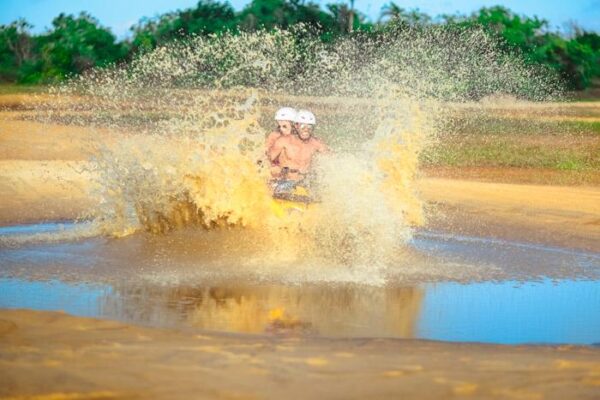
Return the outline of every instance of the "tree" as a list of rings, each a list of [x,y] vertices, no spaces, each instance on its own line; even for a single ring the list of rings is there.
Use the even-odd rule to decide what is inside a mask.
[[[357,30],[368,30],[371,26],[370,24],[366,23],[365,16],[344,3],[337,3],[333,4],[328,4],[326,7],[333,20],[333,25],[330,26],[328,30],[332,32],[342,34],[351,32],[350,26],[352,26],[352,31]]]
[[[479,11],[475,21],[490,32],[498,35],[504,39],[509,45],[520,50],[524,53],[528,53],[541,43],[539,39],[548,25],[547,21],[537,18],[522,17],[501,6],[489,8],[483,8]]]
[[[382,7],[379,21],[381,22],[385,21],[402,22],[412,26],[429,25],[433,19],[430,16],[415,9],[408,11],[398,5],[392,1]]]
[[[329,31],[334,24],[334,20],[331,15],[321,10],[319,5],[311,1],[307,2],[300,0],[253,0],[239,13],[240,29],[251,31],[259,29],[268,29],[279,28],[286,29],[292,26],[300,23],[315,27],[319,27],[325,31]]]
[[[445,16],[446,25],[467,27],[478,26],[497,37],[502,47],[506,51],[523,57],[529,64],[546,66],[560,74],[571,88],[582,89],[589,86],[594,78],[600,75],[599,64],[598,35],[584,32],[578,28],[574,29],[575,37],[571,39],[566,38],[561,34],[548,31],[548,22],[542,19],[520,16],[503,7],[499,7],[483,8],[470,16]]]
[[[131,42],[118,42],[109,29],[100,26],[97,20],[84,12],[77,17],[61,14],[53,21],[51,30],[41,35],[30,35],[31,25],[22,19],[0,27],[0,81],[34,82],[59,80],[70,74],[77,74],[94,67],[100,67],[124,60],[137,52],[165,45],[172,41],[195,35],[219,34],[227,31],[234,35],[241,30],[277,29],[291,29],[296,40],[298,54],[302,54],[302,36],[318,36],[322,42],[335,42],[345,35],[375,35],[440,24],[450,31],[471,28],[483,29],[498,40],[502,50],[515,56],[522,57],[530,64],[547,67],[562,75],[573,88],[587,88],[600,74],[600,34],[585,31],[573,24],[570,34],[549,31],[547,22],[537,17],[521,16],[501,6],[483,8],[469,15],[447,15],[435,22],[430,16],[417,10],[406,10],[392,0],[382,8],[377,30],[373,28],[363,15],[354,10],[352,0],[338,0],[323,7],[311,0],[252,0],[241,12],[236,12],[228,2],[219,0],[199,0],[195,7],[164,14],[156,18],[144,19],[131,28],[133,35]],[[303,29],[294,29],[299,24],[303,24]],[[391,41],[395,35],[388,35]]]
[[[157,18],[151,19],[144,19],[130,29],[134,32],[132,51],[140,49],[151,49],[172,40],[192,35],[198,35],[218,33],[230,30],[235,30],[238,24],[238,19],[233,8],[227,3],[222,3],[212,0],[200,0],[194,8],[165,14]]]
[[[19,71],[27,64],[33,62],[34,58],[33,45],[33,40],[28,30],[33,27],[22,18],[8,25],[0,25],[0,80],[9,81],[13,81],[18,80],[20,76]]]
[[[86,13],[82,13],[77,17],[70,15],[61,14],[52,21],[53,29],[47,34],[39,38],[40,49],[42,62],[42,80],[59,80],[70,74],[77,74],[93,67],[104,66],[115,62],[123,58],[127,51],[123,44],[116,43],[116,37],[107,29],[99,26],[98,21]]]
[[[544,43],[536,49],[534,58],[537,63],[548,66],[559,72],[573,89],[584,89],[591,86],[594,78],[600,76],[600,52],[597,47],[594,49],[595,42],[595,38],[586,33],[585,35],[578,36],[568,41],[556,34],[549,34],[545,35]]]
[[[252,31],[262,28],[271,29],[277,27],[288,28],[293,22],[292,4],[284,0],[253,0],[244,8],[240,14],[240,25],[242,29]]]

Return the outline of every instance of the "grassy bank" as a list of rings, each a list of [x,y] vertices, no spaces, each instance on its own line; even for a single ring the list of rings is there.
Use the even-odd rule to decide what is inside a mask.
[[[512,116],[477,115],[470,117],[466,115],[450,120],[447,130],[440,133],[434,144],[427,149],[422,156],[423,165],[430,170],[444,171],[445,176],[453,169],[457,176],[473,175],[488,176],[492,180],[499,180],[498,170],[505,169],[513,171],[510,175],[514,177],[523,174],[513,174],[515,170],[523,170],[536,171],[543,178],[540,183],[550,179],[552,183],[595,183],[600,181],[600,103],[590,103],[589,106],[567,104],[554,110],[536,110],[528,115],[522,112]]]

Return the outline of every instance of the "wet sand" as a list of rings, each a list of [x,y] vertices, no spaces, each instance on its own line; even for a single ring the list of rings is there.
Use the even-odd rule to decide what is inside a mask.
[[[71,220],[84,216],[94,205],[89,191],[91,187],[89,175],[82,171],[86,163],[74,161],[40,161],[18,160],[0,160],[0,196],[2,200],[0,204],[0,225],[6,225],[32,223],[45,220],[50,221]]]
[[[430,178],[420,181],[420,188],[425,199],[429,201],[431,209],[429,221],[429,228],[462,234],[561,246],[596,252],[600,251],[600,187],[532,185],[483,182],[436,178]]]
[[[371,398],[450,398],[457,397],[522,399],[561,398],[594,398],[600,391],[600,349],[591,347],[507,346],[443,343],[411,340],[295,338],[284,335],[240,336],[135,327],[114,322],[72,317],[61,313],[0,310],[0,397],[53,399],[70,398],[294,398],[340,397]],[[596,186],[561,186],[502,183],[429,176],[420,180],[419,187],[430,208],[427,229],[570,247],[600,252],[600,188]],[[85,145],[100,132],[78,127],[49,126],[30,121],[15,121],[15,111],[0,112],[0,224],[5,225],[77,218],[85,215],[96,206],[90,172],[86,168]]]
[[[334,339],[287,336],[283,334],[267,336],[203,334],[128,326],[115,322],[73,317],[62,313],[0,310],[0,397],[5,398],[68,399],[157,398],[213,398],[236,399],[285,398],[415,398],[423,399],[464,398],[536,399],[594,398],[600,389],[600,349],[574,346],[551,347],[460,344],[413,340],[373,339]]]

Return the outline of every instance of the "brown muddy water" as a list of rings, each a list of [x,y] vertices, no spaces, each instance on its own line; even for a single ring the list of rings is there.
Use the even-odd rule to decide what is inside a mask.
[[[451,341],[515,344],[524,343],[562,343],[594,345],[600,343],[600,253],[483,238],[452,235],[423,230],[417,231],[392,263],[385,265],[347,265],[317,258],[287,259],[274,253],[268,258],[261,247],[253,245],[247,230],[201,231],[190,229],[163,236],[140,234],[118,239],[99,237],[69,241],[69,233],[84,228],[84,224],[41,224],[0,228],[0,307],[64,311],[74,315],[117,320],[140,325],[247,334],[303,335],[331,337],[375,337],[418,338]],[[48,234],[68,239],[50,242]]]

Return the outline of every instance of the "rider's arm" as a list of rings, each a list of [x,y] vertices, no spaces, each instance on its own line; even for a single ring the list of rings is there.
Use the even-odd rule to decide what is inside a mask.
[[[284,149],[284,143],[283,138],[278,138],[275,142],[268,150],[268,155],[270,160],[273,161],[279,156]]]
[[[280,134],[276,132],[271,132],[267,137],[265,145],[266,153],[267,155],[270,149],[280,136]]]

